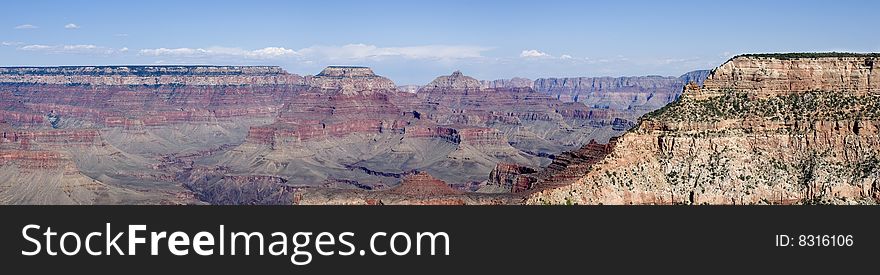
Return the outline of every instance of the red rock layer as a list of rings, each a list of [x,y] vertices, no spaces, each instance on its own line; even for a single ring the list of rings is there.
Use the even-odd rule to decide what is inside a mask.
[[[41,124],[46,122],[46,117],[43,115],[29,113],[10,111],[0,110],[0,122],[15,124]]]
[[[857,57],[790,58],[775,58],[755,56],[739,56],[728,61],[717,68],[711,73],[705,82],[701,93],[694,95],[694,99],[703,99],[709,97],[721,95],[725,90],[735,89],[740,91],[751,92],[761,97],[784,95],[806,91],[832,91],[845,92],[855,95],[863,95],[874,92],[880,91],[880,61],[875,58]]]
[[[441,126],[430,126],[419,125],[415,126],[410,126],[405,128],[405,138],[438,138],[454,143],[461,143],[461,135],[459,134],[459,130],[451,127]]]
[[[472,128],[464,128],[460,130],[462,142],[465,144],[478,146],[481,145],[507,145],[507,141],[506,137],[497,130],[493,128],[480,128],[474,127]]]
[[[347,94],[334,90],[312,89],[293,98],[283,107],[278,116],[277,122],[269,125],[253,127],[250,132],[247,139],[256,143],[265,144],[270,144],[280,140],[287,141],[305,141],[330,137],[341,137],[351,134],[403,133],[405,128],[414,118],[411,112],[403,111],[391,102],[390,98],[397,94],[392,92],[386,92]]]
[[[491,185],[500,186],[506,190],[510,190],[510,192],[516,193],[532,189],[537,180],[534,175],[537,171],[532,168],[512,163],[498,163],[494,169],[490,173],[487,185]]]
[[[452,188],[444,182],[433,177],[429,174],[425,172],[419,172],[419,173],[407,176],[401,183],[400,185],[388,191],[391,193],[414,197],[434,197],[452,195],[459,195],[461,192]]]
[[[534,186],[538,189],[542,189],[571,184],[582,177],[589,171],[591,167],[613,151],[617,138],[611,138],[608,144],[600,144],[593,140],[588,143],[577,150],[565,152],[555,157],[552,163],[535,175],[538,181]]]
[[[0,120],[14,123],[47,124],[46,115],[55,114],[63,120],[73,118],[90,121],[108,126],[159,125],[174,123],[207,121],[218,118],[274,116],[281,107],[284,100],[296,96],[305,86],[158,86],[87,86],[35,85],[25,84],[12,86],[1,84],[6,92],[0,93],[0,107],[7,109],[0,112]]]
[[[44,143],[61,143],[68,144],[83,143],[90,144],[99,140],[99,131],[92,129],[78,129],[76,130],[2,130],[2,138],[0,138],[0,143],[4,143],[9,142],[13,143],[26,141]]]
[[[27,173],[28,170],[39,169],[46,169],[69,168],[73,164],[59,152],[49,151],[37,151],[15,150],[0,150],[0,166],[12,165],[16,165],[22,173]]]
[[[394,82],[387,78],[375,75],[371,69],[367,67],[347,66],[330,66],[314,77],[306,77],[305,81],[308,85],[325,90],[334,90],[346,95],[355,94],[370,94],[377,91],[391,91],[396,90],[396,86]]]

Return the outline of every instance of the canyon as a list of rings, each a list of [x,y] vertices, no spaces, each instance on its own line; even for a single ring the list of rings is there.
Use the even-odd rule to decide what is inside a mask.
[[[753,54],[737,56],[711,71],[693,71],[678,77],[598,77],[478,80],[456,71],[423,85],[399,86],[365,66],[330,66],[315,75],[299,76],[271,66],[152,66],[18,67],[0,68],[0,168],[0,204],[320,204],[367,205],[400,204],[462,205],[487,204],[875,204],[880,198],[878,143],[880,102],[876,99],[880,85],[875,54],[824,53],[820,54]]]
[[[275,66],[70,66],[62,67],[0,67],[0,174],[0,204],[505,204],[522,203],[524,193],[570,179],[596,160],[607,142],[632,127],[648,101],[632,97],[675,99],[674,89],[636,81],[615,83],[616,88],[590,92],[608,102],[619,99],[630,102],[605,106],[563,100],[557,95],[524,84],[532,81],[519,78],[492,86],[457,71],[417,87],[398,88],[392,80],[375,74],[370,67],[330,66],[314,76],[291,74]],[[605,95],[639,90],[641,94]],[[663,84],[684,86],[679,81]]]
[[[678,77],[597,77],[479,80],[457,71],[426,84],[401,86],[363,66],[330,66],[315,75],[299,76],[271,66],[152,66],[18,67],[0,68],[0,168],[0,204],[323,204],[356,205],[418,204],[443,205],[500,204],[875,204],[880,198],[878,143],[880,108],[876,54],[823,53],[819,54],[751,54],[737,56],[711,71],[693,71]]]

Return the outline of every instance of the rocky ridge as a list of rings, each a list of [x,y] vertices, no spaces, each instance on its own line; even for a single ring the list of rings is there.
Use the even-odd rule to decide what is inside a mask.
[[[634,121],[637,117],[661,107],[673,101],[680,95],[683,86],[691,82],[701,85],[711,71],[707,70],[695,70],[677,77],[645,76],[629,77],[581,77],[559,78],[540,78],[533,81],[525,78],[500,79],[491,81],[481,81],[482,87],[487,88],[531,88],[539,92],[545,93],[564,102],[578,102],[594,108],[604,108],[617,111],[621,114],[620,118]]]
[[[377,91],[394,91],[397,87],[393,81],[384,77],[378,76],[368,67],[350,66],[331,66],[326,68],[321,72],[313,77],[306,77],[305,82],[310,86],[319,88],[323,90],[337,90],[346,95],[360,93],[371,93]]]
[[[638,127],[613,142],[614,150],[571,184],[542,190],[529,196],[528,203],[635,204],[803,204],[823,203],[848,204],[876,203],[880,198],[878,154],[880,150],[877,129],[880,107],[876,57],[844,54],[828,55],[795,54],[791,55],[747,55],[734,58],[713,70],[702,87],[689,85],[679,100],[642,118]]]

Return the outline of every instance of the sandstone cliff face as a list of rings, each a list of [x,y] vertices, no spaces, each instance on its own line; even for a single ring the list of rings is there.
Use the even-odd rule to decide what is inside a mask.
[[[689,85],[680,100],[642,118],[640,125],[617,140],[612,153],[592,167],[574,183],[537,192],[529,197],[528,203],[635,204],[780,204],[803,203],[877,203],[879,189],[878,180],[880,176],[878,127],[880,123],[880,102],[876,98],[878,90],[873,57],[838,56],[811,58],[791,58],[742,56],[733,59],[713,71],[701,88],[696,85]]]
[[[421,90],[425,91],[445,89],[479,89],[483,87],[482,83],[478,80],[474,78],[467,76],[463,75],[460,71],[454,71],[451,75],[447,76],[441,76],[437,78],[430,83],[421,88]]]
[[[784,59],[759,56],[734,58],[723,65],[712,71],[704,89],[699,93],[694,98],[704,98],[721,95],[724,90],[732,88],[744,92],[763,97],[769,97],[795,94],[805,91],[835,91],[860,96],[875,93],[880,85],[879,63],[873,58],[843,56],[837,57]]]
[[[390,79],[376,75],[369,67],[344,66],[329,66],[320,73],[312,77],[306,77],[305,82],[311,86],[326,90],[336,90],[346,95],[361,93],[372,93],[378,91],[391,91],[396,90],[396,85]]]

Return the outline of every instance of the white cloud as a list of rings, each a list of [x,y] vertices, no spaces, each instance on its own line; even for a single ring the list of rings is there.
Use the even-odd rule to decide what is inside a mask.
[[[33,45],[28,45],[18,48],[19,50],[35,52],[41,52],[55,54],[98,54],[107,55],[127,51],[127,48],[117,49],[87,44],[67,45],[47,45],[35,44]]]
[[[252,51],[247,53],[250,57],[265,58],[276,58],[280,57],[293,56],[297,54],[294,50],[288,49],[281,47],[268,47],[261,49]]]
[[[170,49],[166,48],[159,48],[157,49],[144,49],[140,51],[140,55],[155,56],[190,56],[205,55],[208,51],[203,49],[181,48]]]
[[[1,43],[0,41],[0,45],[5,46],[15,46],[23,44],[20,42],[2,41]]]
[[[574,58],[570,55],[564,54],[560,56],[560,59],[570,59]]]
[[[78,29],[81,27],[79,26],[78,25],[73,23],[69,23],[64,26],[65,29]]]
[[[397,47],[379,47],[374,45],[358,44],[349,44],[341,46],[315,46],[302,49],[298,52],[304,56],[324,58],[335,60],[355,60],[374,59],[393,58],[395,57],[407,59],[440,59],[444,60],[455,59],[478,58],[483,57],[482,53],[491,49],[487,47],[452,45],[432,45]]]
[[[530,50],[523,50],[520,55],[520,57],[527,58],[537,58],[548,57],[552,57],[552,56],[544,52],[539,51],[534,49]]]
[[[28,24],[22,24],[24,25],[19,25],[13,28],[16,29],[36,29],[40,27],[34,25]]]
[[[254,50],[247,50],[239,48],[216,47],[206,48],[167,48],[145,49],[138,51],[143,56],[167,56],[187,58],[226,57],[235,57],[257,59],[275,59],[296,57],[306,59],[345,60],[375,60],[389,58],[449,60],[468,58],[481,58],[482,52],[492,49],[487,47],[465,46],[431,45],[402,47],[379,47],[374,45],[358,44],[350,44],[341,46],[314,46],[297,50],[280,47],[270,47]]]
[[[297,55],[296,51],[280,47],[270,47],[254,50],[246,50],[238,48],[213,47],[211,48],[171,48],[143,49],[138,52],[145,56],[166,56],[192,58],[198,58],[219,56],[236,57],[259,59],[271,59],[276,58],[291,57]]]
[[[43,45],[28,45],[23,47],[22,47],[19,49],[24,50],[31,51],[46,50],[51,48],[51,46]]]

